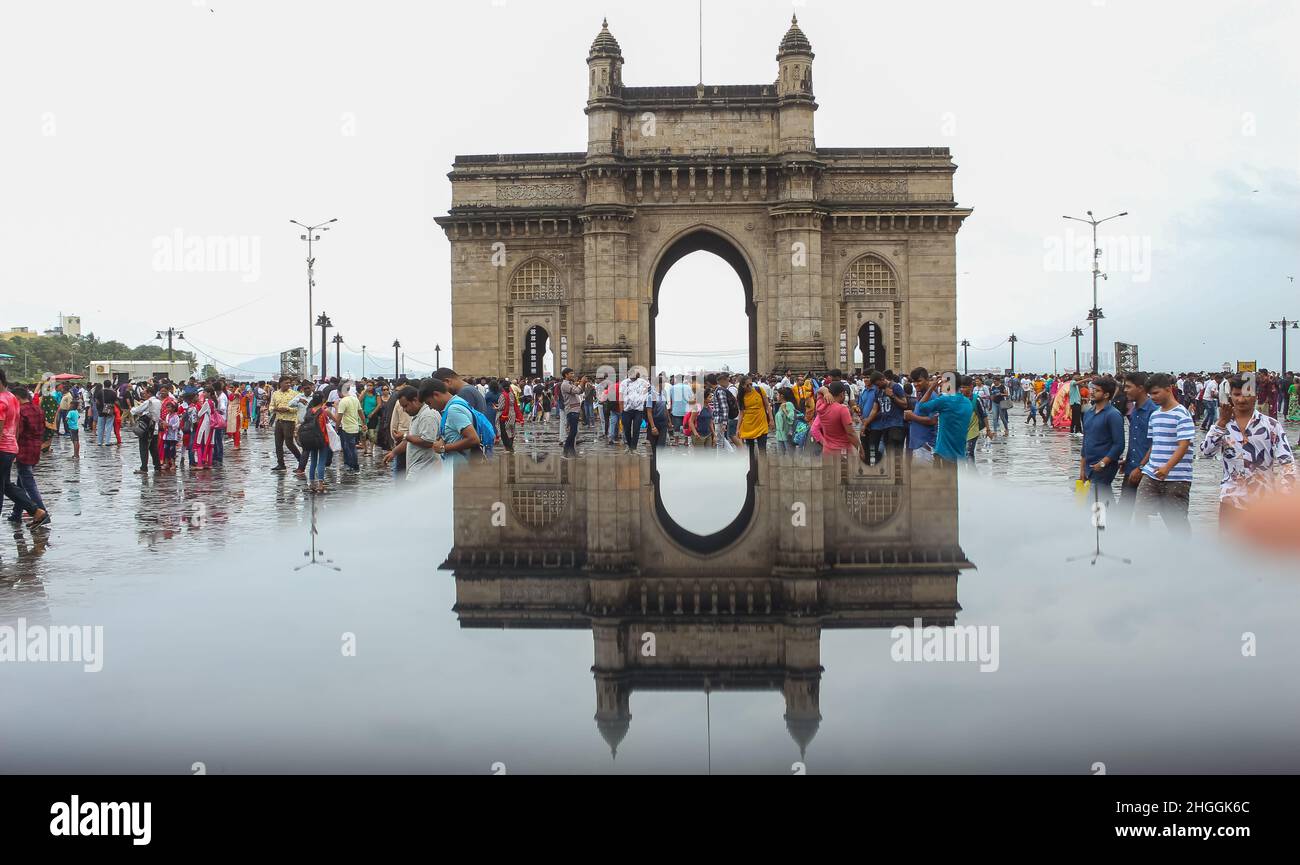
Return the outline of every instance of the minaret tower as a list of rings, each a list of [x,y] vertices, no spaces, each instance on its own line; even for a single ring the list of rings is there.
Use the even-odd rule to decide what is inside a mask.
[[[589,69],[589,92],[585,112],[588,117],[589,132],[587,152],[588,158],[620,154],[622,150],[620,119],[622,105],[622,74],[623,58],[619,44],[611,33],[606,19],[593,42],[587,58]]]
[[[810,42],[798,25],[797,17],[792,17],[792,24],[780,43],[777,58],[779,69],[777,92],[779,99],[779,147],[784,154],[802,153],[815,154],[813,114],[817,107],[813,94],[812,63],[814,56]]]

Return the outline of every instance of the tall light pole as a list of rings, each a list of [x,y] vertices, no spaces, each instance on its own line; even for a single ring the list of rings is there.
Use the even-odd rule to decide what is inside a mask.
[[[167,339],[168,361],[170,363],[174,361],[173,352],[173,337],[177,339],[184,339],[184,335],[182,331],[177,330],[171,326],[165,331],[157,331],[155,340],[162,340],[165,334]]]
[[[309,226],[293,219],[288,220],[293,224],[297,225],[306,230],[306,234],[300,235],[300,239],[307,242],[308,248],[307,261],[309,337],[307,351],[308,374],[310,378],[310,368],[313,353],[313,299],[314,277],[314,258],[312,252],[312,243],[321,239],[317,231],[329,231],[329,225],[339,220],[335,218],[313,226]],[[324,377],[326,370],[323,361],[321,372]]]
[[[1283,378],[1287,371],[1287,330],[1300,328],[1300,322],[1283,317],[1280,321],[1269,321],[1270,329],[1281,329],[1282,344],[1281,349],[1281,368],[1280,373]]]
[[[1076,348],[1076,374],[1081,372],[1080,343],[1080,338],[1083,334],[1083,330],[1076,325],[1072,330],[1070,335],[1075,338]]]
[[[963,339],[960,344],[963,349],[963,363],[964,369],[963,374],[968,374],[969,370],[968,357],[968,351],[970,344],[969,340]]]
[[[435,362],[436,368],[441,368],[440,359],[440,350],[441,352],[440,344],[435,344]]]
[[[340,333],[337,332],[332,339],[332,341],[336,348],[336,375],[342,382],[341,367],[341,346],[343,339]]]
[[[332,323],[324,311],[315,320],[315,325],[321,328],[321,379],[328,379],[327,356],[327,337],[326,333],[327,329],[333,327]]]
[[[1097,244],[1097,226],[1107,221],[1128,215],[1126,211],[1098,220],[1094,218],[1093,213],[1089,209],[1086,219],[1065,215],[1065,219],[1083,222],[1092,226],[1093,265],[1092,270],[1093,296],[1093,307],[1089,313],[1088,320],[1092,322],[1093,343],[1092,364],[1092,374],[1098,373],[1099,351],[1099,320],[1104,317],[1098,305],[1097,286],[1098,276],[1106,280],[1108,275],[1100,273],[1099,264],[1100,250]]]
[[[1013,332],[1008,338],[1011,348],[1011,370],[1010,375],[1015,376],[1015,346],[1018,339],[1016,335]]]
[[[394,352],[394,380],[396,381],[399,377],[399,351],[401,347],[400,340],[395,339],[392,345]]]
[[[362,365],[362,379],[365,379],[365,370],[366,350],[366,346],[367,345],[363,344],[362,349],[362,357],[361,361]]]

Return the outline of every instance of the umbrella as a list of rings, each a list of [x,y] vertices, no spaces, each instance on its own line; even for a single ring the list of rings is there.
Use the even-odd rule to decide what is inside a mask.
[[[10,354],[4,353],[0,353],[0,358],[8,359],[12,359],[16,356]]]
[[[60,381],[78,379],[84,378],[80,375],[71,373],[63,373],[52,376],[53,380]]]

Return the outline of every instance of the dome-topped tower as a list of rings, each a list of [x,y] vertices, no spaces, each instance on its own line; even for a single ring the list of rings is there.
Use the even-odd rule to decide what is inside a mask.
[[[778,65],[777,94],[780,101],[780,128],[779,141],[782,152],[792,154],[815,154],[813,114],[817,107],[813,94],[812,71],[813,52],[810,41],[798,25],[797,17],[792,17],[791,25],[781,41],[777,55]]]
[[[792,15],[792,24],[780,43],[777,59],[780,60],[784,55],[792,53],[804,55],[811,59],[813,55],[810,42],[798,25],[797,16]]]
[[[589,93],[585,112],[588,117],[588,157],[614,157],[622,152],[620,119],[623,103],[622,65],[623,59],[620,46],[610,31],[606,19],[591,46],[587,60],[589,71]]]
[[[602,28],[594,40],[589,53],[589,60],[595,56],[621,56],[621,50],[617,41],[609,30],[606,18],[602,22]]]
[[[587,59],[589,70],[589,102],[609,98],[618,98],[622,89],[621,71],[623,59],[619,44],[608,28],[608,21],[603,19],[601,29],[593,41]]]
[[[813,95],[812,80],[812,63],[814,56],[810,41],[798,25],[797,17],[792,17],[791,26],[781,41],[776,59],[779,65],[779,75],[777,83],[778,95],[784,97],[804,97],[811,100]]]

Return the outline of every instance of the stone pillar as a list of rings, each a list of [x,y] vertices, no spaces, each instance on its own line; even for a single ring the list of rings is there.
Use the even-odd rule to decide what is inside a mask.
[[[829,337],[825,329],[825,316],[823,311],[824,281],[822,266],[823,213],[809,206],[783,204],[773,208],[774,246],[772,264],[775,277],[769,314],[777,323],[776,341],[773,347],[772,371],[790,368],[799,371],[826,369]]]
[[[583,303],[585,322],[581,355],[581,373],[593,374],[604,364],[618,371],[630,363],[648,363],[648,346],[642,345],[642,313],[637,291],[636,264],[630,233],[631,216],[624,208],[602,209],[582,216],[584,253]]]

